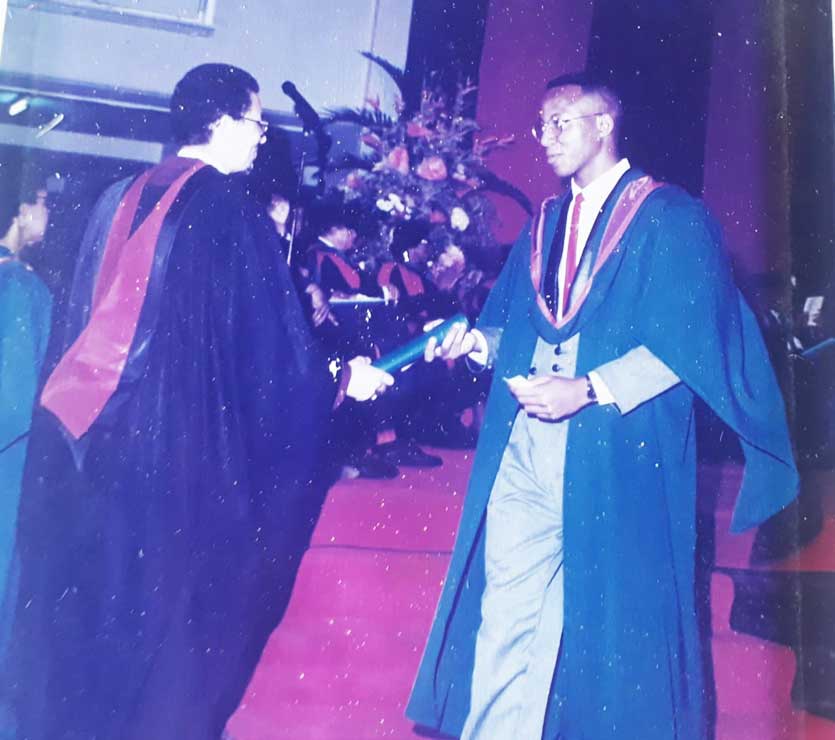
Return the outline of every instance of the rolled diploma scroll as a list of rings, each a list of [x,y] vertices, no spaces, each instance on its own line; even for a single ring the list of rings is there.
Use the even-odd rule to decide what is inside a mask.
[[[470,325],[466,315],[459,313],[437,325],[437,326],[378,359],[372,365],[389,373],[397,372],[413,362],[423,356],[428,341],[432,336],[440,344],[454,324],[463,324],[469,329]]]

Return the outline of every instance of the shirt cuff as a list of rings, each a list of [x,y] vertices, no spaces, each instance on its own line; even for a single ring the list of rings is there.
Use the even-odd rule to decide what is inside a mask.
[[[597,398],[598,404],[603,405],[611,404],[615,403],[615,399],[608,387],[597,373],[593,371],[588,373],[588,377]]]
[[[467,359],[482,366],[488,365],[489,355],[489,349],[487,340],[483,333],[477,329],[471,329],[470,332],[475,338],[476,344],[475,348],[467,355]]]

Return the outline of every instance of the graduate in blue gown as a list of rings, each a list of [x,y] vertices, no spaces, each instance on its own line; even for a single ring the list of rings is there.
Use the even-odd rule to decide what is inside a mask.
[[[697,574],[695,400],[700,398],[738,435],[745,455],[745,473],[733,515],[733,530],[753,528],[795,498],[798,479],[781,396],[755,317],[736,289],[717,226],[701,204],[679,188],[657,182],[619,158],[616,138],[620,104],[609,89],[582,75],[555,80],[544,96],[540,141],[557,176],[573,178],[570,191],[545,203],[535,224],[523,230],[473,330],[450,332],[442,347],[428,346],[426,359],[467,355],[492,369],[492,384],[452,560],[406,714],[419,723],[468,740],[518,737],[557,740],[704,740],[712,735],[709,710],[713,688],[700,631]],[[548,535],[560,557],[544,591],[561,578],[556,610],[535,606],[542,618],[522,635],[519,599],[482,629],[486,595],[516,591],[538,564],[527,554],[542,516],[490,518],[496,490],[509,500],[506,459],[517,465],[514,495],[519,500],[534,490],[541,511],[559,500],[559,524]],[[565,223],[572,202],[614,173],[618,177],[603,205],[592,208],[593,222],[571,282],[558,278],[574,238]],[[482,636],[504,650],[491,664],[514,669],[478,671]],[[492,543],[522,530],[534,530],[522,546],[498,552]],[[529,485],[540,461],[560,457],[544,487]],[[660,364],[676,381],[646,393]],[[511,434],[520,425],[539,434],[526,448]],[[534,366],[542,347],[549,348],[554,373]],[[556,633],[541,652],[530,647],[546,629]],[[557,448],[536,443],[550,425]],[[549,671],[533,671],[546,651],[552,651]],[[610,399],[603,403],[592,376],[602,379]],[[544,592],[524,604],[550,602]],[[537,725],[536,731],[514,731],[514,725]],[[560,369],[570,353],[571,377]],[[537,681],[517,690],[532,672]]]

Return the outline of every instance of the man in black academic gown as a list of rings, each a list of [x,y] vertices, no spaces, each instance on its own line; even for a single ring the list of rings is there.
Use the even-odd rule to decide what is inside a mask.
[[[226,64],[195,67],[178,83],[171,101],[172,128],[181,146],[177,156],[106,191],[93,212],[81,249],[68,311],[65,339],[54,355],[35,412],[23,486],[18,542],[23,567],[11,658],[2,675],[15,702],[20,738],[90,740],[217,738],[240,700],[266,640],[285,609],[301,555],[306,547],[326,488],[318,448],[331,410],[346,394],[360,401],[372,397],[393,381],[359,357],[346,364],[324,355],[311,337],[291,279],[277,254],[276,233],[262,208],[248,199],[236,173],[250,168],[265,130],[256,81],[248,73]]]

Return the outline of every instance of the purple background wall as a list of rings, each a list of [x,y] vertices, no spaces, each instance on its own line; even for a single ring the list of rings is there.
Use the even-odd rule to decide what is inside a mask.
[[[779,58],[775,55],[774,2],[737,0],[717,4],[712,31],[712,53],[707,100],[699,89],[692,89],[692,115],[701,116],[705,127],[703,197],[723,227],[729,253],[742,277],[788,267],[788,237],[781,188],[787,187],[785,145],[778,116],[782,106]],[[561,73],[585,67],[594,12],[594,0],[560,0],[544,7],[538,0],[493,0],[489,5],[480,75],[480,87],[477,117],[486,135],[516,135],[516,142],[509,150],[495,154],[490,163],[495,172],[524,190],[535,205],[561,188],[528,130],[536,118],[541,94],[547,80]],[[497,197],[501,240],[512,241],[525,219],[523,212],[513,203]],[[689,87],[682,92],[686,102],[690,91]]]
[[[781,193],[787,182],[785,149],[781,145],[779,131],[780,88],[772,72],[776,61],[771,56],[770,32],[762,0],[735,0],[735,3],[718,3],[711,81],[704,178],[704,199],[723,227],[729,251],[739,272],[743,274],[767,273],[770,266],[784,267],[787,235],[780,209]]]
[[[539,0],[492,0],[489,6],[481,67],[477,117],[485,136],[516,136],[516,142],[507,150],[495,153],[490,160],[491,169],[526,193],[536,208],[544,197],[552,194],[560,187],[530,132],[532,124],[537,121],[542,92],[547,81],[560,74],[583,68],[585,64],[594,0],[563,0],[557,3],[543,3]],[[513,241],[527,217],[519,206],[505,198],[495,198],[501,222],[498,237],[504,241]]]

